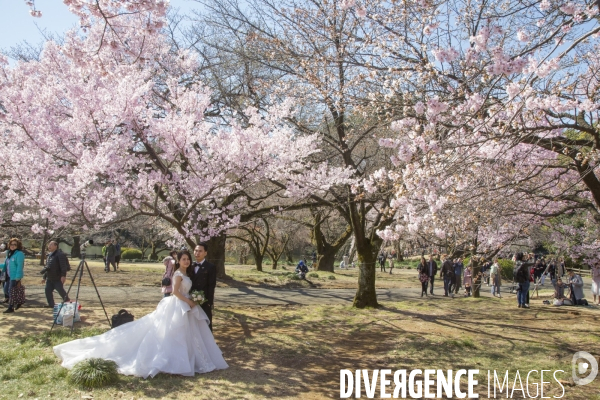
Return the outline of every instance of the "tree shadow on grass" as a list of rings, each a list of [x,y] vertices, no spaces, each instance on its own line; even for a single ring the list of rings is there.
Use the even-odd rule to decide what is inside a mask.
[[[328,398],[339,396],[340,369],[412,369],[429,367],[433,369],[486,368],[493,362],[512,367],[519,367],[520,360],[514,361],[514,355],[535,359],[548,350],[553,357],[571,350],[569,341],[561,336],[561,329],[553,323],[555,315],[565,319],[563,323],[572,324],[576,318],[590,326],[585,330],[590,332],[599,324],[594,314],[578,316],[551,313],[517,314],[506,308],[490,310],[491,300],[463,304],[443,301],[423,303],[417,301],[385,304],[378,310],[357,310],[342,306],[279,306],[219,308],[215,314],[215,337],[230,368],[192,377],[160,374],[151,380],[123,376],[115,386],[93,391],[96,398],[111,397],[117,391],[127,392],[127,396],[150,398],[172,397],[185,398]],[[52,345],[71,339],[63,330],[41,337],[25,325],[20,328],[34,333],[23,342],[50,350]],[[90,327],[77,331],[79,335],[95,334]],[[412,305],[424,308],[419,311],[403,309]],[[556,341],[550,350],[548,341]]]

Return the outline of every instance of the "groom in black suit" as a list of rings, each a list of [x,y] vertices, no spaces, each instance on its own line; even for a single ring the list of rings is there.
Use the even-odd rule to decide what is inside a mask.
[[[207,300],[201,307],[209,318],[209,326],[212,332],[212,311],[214,307],[214,295],[216,284],[216,279],[217,275],[216,266],[210,263],[205,259],[207,254],[207,245],[204,243],[199,243],[194,250],[194,256],[196,260],[192,265],[190,276],[192,283],[191,290],[203,290]]]

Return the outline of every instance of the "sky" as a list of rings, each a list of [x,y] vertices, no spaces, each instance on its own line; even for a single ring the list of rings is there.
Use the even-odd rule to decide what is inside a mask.
[[[46,30],[50,33],[61,34],[77,25],[77,18],[72,15],[64,4],[62,0],[36,0],[36,8],[42,12],[42,18],[34,18],[30,16],[29,9],[24,0],[0,0],[0,50],[8,50],[11,46],[15,46],[23,41],[27,41],[32,44],[36,44],[43,41],[43,36],[40,30]],[[179,8],[183,12],[196,8],[197,4],[190,0],[171,0],[171,6]]]

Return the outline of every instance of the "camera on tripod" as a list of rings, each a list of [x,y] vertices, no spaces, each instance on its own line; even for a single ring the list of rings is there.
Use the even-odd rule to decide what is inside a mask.
[[[85,251],[85,250],[88,246],[93,245],[93,241],[94,240],[90,239],[80,245],[80,251]]]

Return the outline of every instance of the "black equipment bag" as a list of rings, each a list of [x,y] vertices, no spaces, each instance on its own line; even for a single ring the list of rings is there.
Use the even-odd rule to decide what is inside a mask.
[[[112,328],[114,328],[121,325],[126,323],[131,322],[134,320],[134,316],[124,309],[121,309],[118,313],[118,314],[112,316]]]

